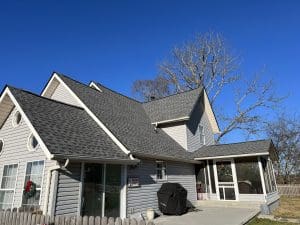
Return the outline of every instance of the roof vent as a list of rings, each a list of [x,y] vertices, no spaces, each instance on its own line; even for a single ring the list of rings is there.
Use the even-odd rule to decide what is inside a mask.
[[[150,96],[150,101],[156,100],[156,97],[154,96]]]

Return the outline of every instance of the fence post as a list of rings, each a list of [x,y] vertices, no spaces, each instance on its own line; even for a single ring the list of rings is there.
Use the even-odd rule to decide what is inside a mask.
[[[107,217],[103,217],[101,220],[101,225],[107,225],[108,223]]]

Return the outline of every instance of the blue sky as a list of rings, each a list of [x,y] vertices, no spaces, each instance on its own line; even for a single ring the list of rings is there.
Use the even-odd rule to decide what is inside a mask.
[[[291,113],[299,113],[300,51],[300,1],[164,1],[32,1],[2,1],[0,9],[0,83],[1,89],[6,83],[39,93],[53,71],[57,71],[70,75],[76,79],[85,82],[96,80],[103,84],[124,94],[131,95],[131,85],[134,80],[151,78],[157,73],[157,65],[165,58],[172,47],[192,38],[194,34],[209,31],[221,32],[228,42],[242,57],[242,71],[246,77],[263,68],[267,70],[266,77],[274,79],[276,91],[280,95],[289,94],[289,98],[283,103],[282,109],[287,109]],[[241,136],[237,135],[228,139],[235,141]],[[227,104],[226,95],[222,99],[222,103]]]

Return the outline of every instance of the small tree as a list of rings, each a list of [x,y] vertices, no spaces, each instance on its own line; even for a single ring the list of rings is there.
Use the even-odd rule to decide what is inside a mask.
[[[133,83],[133,93],[143,100],[149,101],[153,97],[158,98],[177,93],[197,88],[204,85],[209,96],[212,105],[214,106],[216,99],[224,92],[224,87],[237,85],[239,88],[235,90],[235,97],[234,101],[235,109],[231,115],[224,115],[222,110],[216,106],[214,107],[221,126],[221,133],[217,136],[217,141],[229,133],[235,130],[241,130],[245,131],[249,134],[255,134],[260,130],[259,126],[263,120],[261,109],[270,109],[275,107],[278,102],[283,99],[274,96],[272,82],[270,81],[262,83],[258,74],[251,81],[243,81],[242,77],[239,71],[240,58],[227,46],[225,40],[221,35],[212,32],[201,35],[197,35],[195,39],[186,43],[180,47],[176,47],[172,50],[170,58],[159,65],[159,74],[152,80],[138,80]]]
[[[266,130],[268,135],[273,141],[278,153],[279,159],[278,166],[277,177],[282,177],[284,184],[291,183],[291,177],[295,176],[299,173],[300,165],[300,120],[296,118],[291,118],[283,114],[282,114],[276,120],[269,123]]]

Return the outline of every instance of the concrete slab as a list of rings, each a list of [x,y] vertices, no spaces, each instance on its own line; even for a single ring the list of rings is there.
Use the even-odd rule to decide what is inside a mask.
[[[236,208],[230,207],[226,208],[216,207],[200,207],[202,208],[197,208],[195,212],[190,212],[181,216],[162,216],[154,220],[155,225],[243,225],[259,213],[259,209],[241,208]]]

